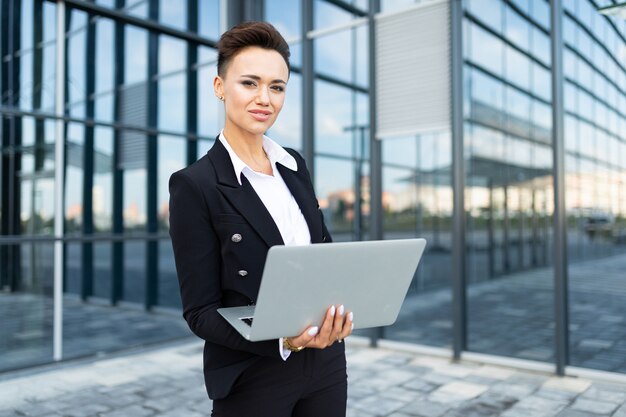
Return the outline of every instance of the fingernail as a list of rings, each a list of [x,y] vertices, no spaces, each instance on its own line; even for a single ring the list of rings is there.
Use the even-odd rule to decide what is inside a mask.
[[[330,312],[331,316],[335,316],[335,314],[336,310],[334,304],[332,307],[331,305]]]
[[[344,305],[340,305],[339,310],[339,315],[343,315],[344,313]]]
[[[308,335],[311,336],[315,336],[318,332],[319,328],[316,326],[311,328],[308,331]]]
[[[348,316],[349,320],[352,321],[353,321],[353,312],[350,312]]]

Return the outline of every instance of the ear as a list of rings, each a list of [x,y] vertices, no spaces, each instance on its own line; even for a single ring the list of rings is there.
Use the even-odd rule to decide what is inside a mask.
[[[214,90],[217,97],[224,97],[224,90],[223,81],[221,77],[217,75],[214,79]]]

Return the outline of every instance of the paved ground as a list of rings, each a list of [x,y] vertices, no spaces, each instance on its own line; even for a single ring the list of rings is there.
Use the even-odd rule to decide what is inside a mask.
[[[594,417],[601,416],[626,417],[626,385],[570,377],[560,378],[547,374],[517,371],[512,369],[468,362],[452,363],[448,359],[385,349],[368,349],[358,340],[348,341],[349,405],[348,416],[439,417]],[[32,416],[47,417],[199,417],[210,415],[211,404],[205,394],[201,372],[201,344],[196,339],[106,359],[68,363],[41,369],[0,375],[0,417]]]

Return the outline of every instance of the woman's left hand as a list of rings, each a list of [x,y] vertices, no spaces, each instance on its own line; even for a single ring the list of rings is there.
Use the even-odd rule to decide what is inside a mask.
[[[353,329],[353,313],[344,309],[344,305],[332,306],[328,309],[321,327],[310,327],[298,336],[288,338],[288,342],[293,346],[300,347],[323,349],[330,346],[336,342],[340,342],[351,334]]]

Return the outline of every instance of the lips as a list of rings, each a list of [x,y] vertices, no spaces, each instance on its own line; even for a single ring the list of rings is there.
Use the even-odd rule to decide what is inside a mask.
[[[262,121],[260,122],[266,121],[270,118],[271,114],[271,112],[267,110],[250,110],[249,112],[252,116],[254,118],[258,121]]]

